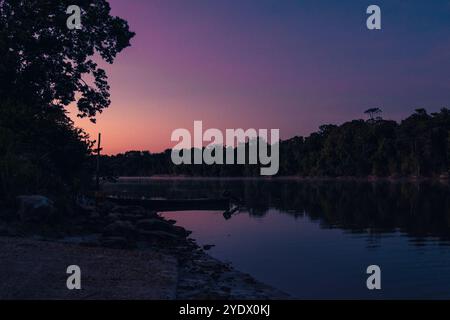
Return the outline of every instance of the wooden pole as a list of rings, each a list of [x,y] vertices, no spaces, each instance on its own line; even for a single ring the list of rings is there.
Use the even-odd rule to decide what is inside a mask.
[[[101,146],[101,133],[99,133],[98,136],[97,154],[96,169],[96,190],[99,191],[100,189],[100,171],[99,173],[100,165]]]

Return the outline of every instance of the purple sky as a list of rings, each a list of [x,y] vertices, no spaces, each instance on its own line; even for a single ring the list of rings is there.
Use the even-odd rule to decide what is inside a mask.
[[[363,111],[373,106],[384,109],[384,117],[399,120],[421,106],[431,111],[450,106],[450,1],[377,1],[382,10],[382,31],[369,31],[366,27],[366,9],[373,1],[207,0],[110,0],[114,14],[126,19],[137,34],[130,47],[121,54],[114,65],[107,67],[111,85],[112,106],[98,117],[98,125],[92,125],[84,120],[77,120],[77,124],[85,128],[95,137],[99,130],[103,133],[106,152],[115,153],[133,149],[159,151],[174,145],[170,140],[171,132],[177,128],[192,128],[194,120],[203,120],[204,128],[280,128],[282,138],[308,134],[324,123],[338,123],[363,116]]]

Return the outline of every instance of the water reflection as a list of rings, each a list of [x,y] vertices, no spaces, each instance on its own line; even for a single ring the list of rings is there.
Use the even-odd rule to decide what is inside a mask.
[[[138,196],[173,198],[189,198],[220,197],[225,190],[242,199],[246,207],[226,221],[219,211],[172,212],[163,214],[190,230],[200,245],[211,244],[216,245],[209,253],[224,261],[229,261],[237,268],[298,298],[370,299],[389,298],[450,298],[450,206],[450,191],[447,185],[436,183],[400,183],[378,182],[374,183],[327,181],[271,180],[210,180],[164,179],[144,181],[139,183],[124,183],[108,187],[109,192]],[[382,270],[382,291],[368,291],[366,285],[366,267],[373,264],[379,265]]]
[[[378,235],[399,232],[407,235],[412,245],[421,246],[427,241],[435,241],[443,245],[450,245],[450,189],[448,185],[436,182],[410,183],[393,183],[385,181],[375,182],[335,181],[266,180],[250,179],[246,180],[180,179],[150,179],[107,186],[108,192],[125,193],[129,195],[171,198],[205,198],[220,197],[225,190],[242,199],[248,213],[251,217],[263,217],[273,208],[293,217],[301,217],[306,216],[320,224],[321,228],[328,229],[338,228],[353,234],[365,234],[369,236],[367,246],[376,246],[379,241]]]

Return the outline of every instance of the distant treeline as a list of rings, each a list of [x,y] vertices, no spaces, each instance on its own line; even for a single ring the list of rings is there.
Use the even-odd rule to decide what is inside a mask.
[[[370,116],[368,120],[353,120],[340,125],[324,125],[307,137],[296,137],[280,142],[280,169],[278,175],[285,176],[325,177],[354,176],[358,177],[371,176],[435,176],[446,175],[450,168],[450,110],[445,108],[439,112],[430,114],[424,109],[418,109],[410,116],[399,123],[395,121],[381,119],[381,109],[370,109],[365,112]],[[260,165],[174,165],[171,160],[171,150],[153,154],[147,151],[132,151],[112,156],[103,156],[101,160],[102,176],[142,176],[165,175],[208,176],[258,176]]]

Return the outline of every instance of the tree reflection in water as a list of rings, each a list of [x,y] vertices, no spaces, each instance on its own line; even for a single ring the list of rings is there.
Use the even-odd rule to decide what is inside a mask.
[[[226,191],[242,199],[249,216],[263,217],[270,208],[275,208],[286,214],[294,216],[306,216],[320,224],[322,228],[339,228],[351,233],[362,233],[371,235],[372,246],[376,244],[377,237],[385,233],[402,232],[410,238],[411,243],[418,246],[433,238],[443,245],[450,245],[450,188],[447,184],[436,182],[398,182],[382,181],[372,182],[331,180],[311,181],[288,179],[283,180],[255,179],[145,179],[105,186],[106,191],[116,193],[138,196],[173,198],[208,198],[219,197]]]

